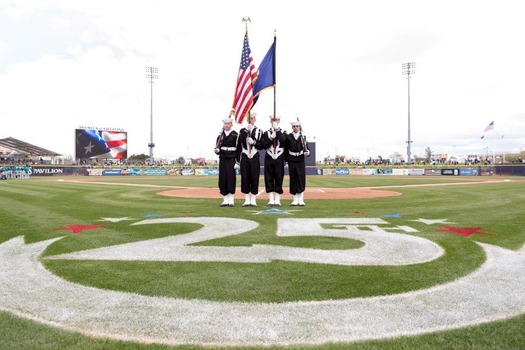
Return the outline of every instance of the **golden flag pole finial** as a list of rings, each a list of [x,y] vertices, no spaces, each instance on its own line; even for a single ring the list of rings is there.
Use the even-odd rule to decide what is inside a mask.
[[[242,20],[242,22],[246,23],[245,24],[245,29],[247,33],[248,30],[248,22],[252,23],[251,22],[251,21],[250,17],[243,17]]]

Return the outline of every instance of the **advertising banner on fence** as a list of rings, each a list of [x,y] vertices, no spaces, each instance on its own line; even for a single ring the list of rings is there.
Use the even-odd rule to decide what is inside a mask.
[[[392,169],[384,169],[378,168],[376,171],[377,174],[380,175],[392,175],[393,173],[392,174]]]
[[[407,175],[418,176],[424,175],[424,169],[407,169]]]
[[[103,174],[103,169],[87,169],[88,175],[91,176],[102,176]]]
[[[72,175],[76,175],[76,176],[80,175],[84,176],[89,174],[87,169],[80,167],[74,167],[52,166],[32,166],[30,169],[30,176],[53,176]]]
[[[31,174],[31,168],[28,166],[0,166],[0,179],[2,180],[13,179],[28,179]]]
[[[440,170],[432,169],[425,169],[424,171],[424,175],[431,175],[429,176],[436,175],[441,175],[441,174]]]
[[[459,169],[441,169],[441,175],[450,176],[458,176],[459,174]]]
[[[471,168],[462,168],[460,169],[459,170],[459,175],[462,176],[471,176],[478,175],[478,171]]]
[[[181,175],[187,176],[194,175],[195,175],[195,170],[193,169],[185,168],[181,170]]]
[[[103,176],[118,176],[122,175],[122,173],[121,169],[105,169],[107,170],[103,170]]]

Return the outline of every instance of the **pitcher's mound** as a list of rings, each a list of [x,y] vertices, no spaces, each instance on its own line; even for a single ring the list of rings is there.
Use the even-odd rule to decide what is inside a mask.
[[[402,195],[401,193],[393,191],[381,189],[375,189],[364,187],[356,188],[306,188],[305,193],[305,199],[351,199],[370,198],[396,196]],[[187,187],[159,192],[160,195],[183,198],[222,198],[217,188],[207,188]],[[282,197],[284,199],[292,199],[292,196],[288,193],[284,193]],[[242,195],[239,189],[237,189],[236,196],[241,197]],[[266,193],[262,192],[259,196],[265,197]]]

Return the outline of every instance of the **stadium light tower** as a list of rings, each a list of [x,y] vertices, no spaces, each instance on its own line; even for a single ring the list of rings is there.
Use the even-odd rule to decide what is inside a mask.
[[[403,63],[402,66],[402,74],[407,76],[408,84],[408,130],[407,151],[407,164],[411,164],[411,131],[410,108],[410,76],[415,73],[415,64],[414,62],[411,62],[407,63]]]
[[[153,141],[153,79],[158,79],[158,68],[154,67],[146,67],[146,77],[150,79],[150,88],[151,92],[150,97],[150,142],[148,143],[149,151],[149,158],[151,164],[153,161],[153,149],[155,145]]]

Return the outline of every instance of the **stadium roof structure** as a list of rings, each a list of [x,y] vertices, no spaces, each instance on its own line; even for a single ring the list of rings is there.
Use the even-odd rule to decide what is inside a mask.
[[[17,139],[11,137],[7,137],[9,138],[0,139],[0,146],[8,149],[14,151],[19,154],[23,154],[31,156],[61,156],[61,154],[39,147]]]

